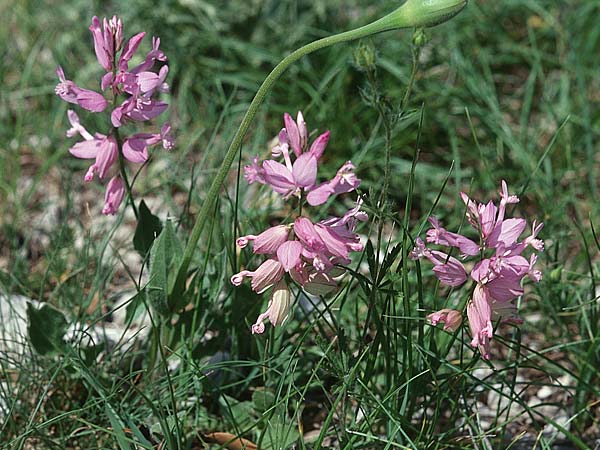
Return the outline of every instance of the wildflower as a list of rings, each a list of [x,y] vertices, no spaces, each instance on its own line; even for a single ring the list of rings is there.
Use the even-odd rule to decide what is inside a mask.
[[[537,261],[537,255],[533,254],[527,260],[522,254],[529,246],[538,251],[543,250],[544,244],[537,236],[544,225],[533,222],[531,235],[520,242],[518,240],[526,227],[526,220],[521,218],[506,218],[506,205],[519,203],[519,198],[515,195],[510,195],[505,181],[503,179],[500,194],[500,202],[497,207],[492,201],[485,204],[473,201],[464,193],[460,194],[465,204],[467,220],[478,234],[480,245],[462,235],[450,232],[443,228],[435,217],[430,217],[429,221],[434,228],[427,231],[427,243],[458,248],[463,256],[480,256],[468,275],[461,262],[445,253],[427,248],[421,239],[417,237],[415,247],[410,254],[413,259],[425,257],[434,264],[433,272],[444,285],[456,287],[464,283],[468,276],[476,283],[470,300],[466,306],[472,338],[471,345],[479,349],[484,358],[489,358],[490,341],[494,334],[493,322],[519,324],[523,322],[518,316],[513,300],[524,294],[522,279],[527,276],[535,282],[539,282],[542,276],[541,272],[534,268]],[[446,309],[434,314],[429,319],[436,323],[446,319]]]
[[[462,315],[459,311],[451,309],[446,308],[428,315],[427,317],[433,326],[437,325],[439,323],[444,323],[444,330],[452,332],[456,330],[461,325],[462,321]]]
[[[331,195],[345,193],[353,191],[360,185],[360,181],[354,173],[355,167],[349,160],[339,169],[335,177],[331,180],[323,183],[309,192],[307,196],[307,200],[310,205],[315,206],[325,203]]]
[[[287,241],[290,233],[290,227],[283,225],[279,225],[270,228],[256,236],[252,235],[249,235],[241,237],[236,240],[236,244],[241,248],[245,248],[249,242],[253,242],[253,252],[256,254],[275,254],[283,243]]]
[[[361,182],[354,174],[355,166],[349,161],[342,166],[332,180],[316,185],[317,177],[318,163],[330,139],[329,130],[318,136],[309,148],[308,143],[308,134],[306,124],[300,111],[295,121],[288,113],[284,113],[284,122],[285,126],[278,135],[278,144],[274,146],[271,152],[273,158],[283,157],[284,164],[272,159],[264,161],[260,165],[257,156],[244,169],[244,176],[249,183],[257,182],[271,186],[273,190],[287,198],[294,196],[300,196],[303,191],[307,194],[307,200],[310,205],[315,206],[325,203],[331,195],[350,192],[356,189]]]
[[[84,139],[84,141],[76,143],[69,150],[72,155],[79,158],[88,159],[95,158],[95,162],[88,170],[84,178],[86,182],[91,181],[97,172],[100,179],[104,179],[110,168],[116,161],[118,157],[118,149],[116,140],[111,136],[107,136],[97,133],[93,136],[81,125],[77,114],[73,111],[69,110],[68,115],[72,128],[67,131],[67,136],[72,137],[76,134],[80,134]]]
[[[271,294],[267,310],[264,313],[260,314],[252,328],[252,334],[261,334],[265,331],[264,321],[268,319],[273,326],[280,326],[288,317],[290,306],[290,300],[291,294],[289,289],[284,281],[280,281],[275,285]]]
[[[356,206],[340,217],[333,217],[317,222],[303,216],[297,217],[292,224],[282,224],[271,227],[257,235],[251,234],[239,237],[236,241],[237,247],[244,248],[251,243],[254,254],[265,254],[268,258],[254,271],[244,270],[230,277],[233,285],[238,286],[247,278],[252,278],[251,287],[258,294],[274,285],[270,298],[268,310],[260,316],[252,328],[252,333],[263,333],[266,318],[275,326],[283,322],[289,309],[290,291],[287,282],[291,279],[307,292],[316,295],[325,295],[337,289],[336,277],[345,273],[338,265],[350,263],[349,254],[354,251],[362,251],[363,247],[358,236],[354,231],[357,221],[365,221],[369,217],[360,210],[362,203],[359,199]],[[307,194],[308,204],[321,204],[334,194],[349,192],[357,188],[360,182],[354,174],[354,167],[349,160],[331,181],[323,183],[316,189],[316,183],[318,163],[330,138],[330,132],[322,133],[309,147],[307,125],[300,111],[295,121],[288,113],[284,115],[285,127],[279,132],[277,143],[270,152],[273,158],[283,158],[283,164],[273,159],[260,162],[256,156],[244,169],[244,175],[249,184],[256,182],[268,185],[285,198]]]
[[[159,50],[160,39],[153,37],[151,50],[142,63],[130,70],[129,64],[145,36],[145,32],[138,33],[125,42],[123,38],[123,24],[117,16],[100,21],[95,15],[89,28],[92,34],[95,54],[99,64],[107,72],[101,77],[100,86],[103,91],[111,86],[113,97],[125,96],[124,101],[109,113],[114,129],[129,121],[146,121],[156,117],[165,111],[168,105],[154,97],[157,92],[168,92],[167,78],[169,67],[164,65],[156,72],[151,71],[156,61],[167,61],[165,54]],[[84,140],[70,147],[70,153],[76,157],[95,160],[86,173],[84,180],[90,182],[97,173],[100,179],[106,178],[111,168],[121,154],[125,160],[135,163],[142,163],[148,160],[150,147],[162,143],[163,149],[170,150],[175,146],[171,126],[168,122],[163,125],[158,133],[138,133],[124,138],[121,149],[115,137],[116,131],[107,134],[97,133],[93,134],[87,131],[74,111],[69,110],[67,114],[72,127],[66,132],[68,137],[81,136]],[[72,81],[67,79],[62,68],[58,65],[57,72],[59,82],[55,90],[56,94],[67,102],[76,104],[89,111],[97,113],[103,112],[108,107],[108,102],[102,94],[78,86]],[[122,201],[125,190],[130,191],[121,177],[112,177],[106,188],[104,214],[114,214]]]
[[[235,275],[232,276],[231,280],[232,284],[239,286],[243,282],[244,278],[248,277],[252,278],[251,286],[254,291],[258,293],[262,293],[275,283],[279,281],[283,277],[284,271],[283,265],[275,258],[270,258],[265,261],[254,271],[250,271],[244,270]]]
[[[131,136],[124,141],[122,150],[125,158],[134,163],[144,163],[148,158],[148,148],[159,143],[162,143],[164,149],[168,150],[172,149],[174,145],[170,125],[166,122],[161,129],[161,133],[139,133]]]
[[[96,92],[78,87],[74,82],[66,79],[64,72],[61,66],[58,66],[57,70],[57,74],[59,78],[59,83],[55,89],[55,93],[65,101],[76,104],[87,110],[94,112],[103,112],[109,102],[100,94]]]
[[[123,199],[125,191],[125,187],[123,181],[121,177],[117,175],[110,180],[108,184],[106,189],[105,200],[105,205],[102,211],[103,215],[115,215]]]

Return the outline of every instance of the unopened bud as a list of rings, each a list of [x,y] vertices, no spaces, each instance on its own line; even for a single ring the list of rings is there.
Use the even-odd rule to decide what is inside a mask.
[[[408,0],[400,7],[377,22],[381,26],[380,31],[390,30],[399,28],[422,27],[432,27],[447,21],[459,13],[467,5],[467,0]]]
[[[354,52],[354,62],[360,69],[365,70],[370,70],[375,66],[376,62],[376,54],[375,49],[371,41],[365,42],[361,41],[356,48]]]
[[[428,37],[425,31],[425,29],[421,28],[417,28],[419,29],[416,29],[413,35],[413,45],[416,47],[423,47],[428,41]]]

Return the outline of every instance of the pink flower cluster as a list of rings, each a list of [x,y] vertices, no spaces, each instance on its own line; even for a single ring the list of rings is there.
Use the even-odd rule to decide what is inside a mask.
[[[267,311],[260,315],[252,328],[253,333],[263,333],[265,328],[264,321],[268,319],[273,326],[280,325],[287,318],[290,302],[289,280],[293,280],[307,292],[316,295],[324,295],[338,288],[335,278],[344,273],[338,266],[350,263],[349,254],[353,251],[362,251],[363,247],[358,236],[354,231],[357,221],[365,221],[369,218],[360,209],[362,202],[358,201],[355,207],[342,216],[316,222],[304,216],[297,217],[293,223],[274,226],[257,235],[249,235],[238,238],[236,242],[239,248],[245,248],[251,241],[254,254],[264,255],[268,258],[254,271],[244,270],[232,276],[231,282],[238,287],[246,278],[251,278],[252,289],[259,294],[273,286]],[[256,181],[270,186],[285,198],[295,195],[303,199],[304,192],[309,205],[321,205],[332,195],[353,191],[360,183],[353,172],[354,166],[348,161],[333,179],[317,186],[316,179],[318,162],[324,151],[330,135],[329,131],[322,134],[308,147],[308,133],[302,114],[298,112],[298,117],[295,122],[288,113],[284,115],[285,127],[279,134],[279,144],[272,150],[273,157],[283,156],[285,165],[273,160],[268,160],[259,165],[256,157],[250,165],[245,167],[245,178],[251,183]]]
[[[100,82],[101,91],[109,90],[115,102],[121,96],[125,97],[121,104],[115,107],[110,114],[114,133],[107,135],[99,133],[91,134],[81,124],[78,115],[72,110],[67,111],[71,127],[67,132],[68,137],[81,136],[83,140],[70,147],[70,153],[77,158],[94,159],[83,180],[90,182],[96,174],[101,179],[106,178],[113,164],[119,160],[119,151],[125,159],[134,163],[143,163],[149,159],[148,149],[160,142],[167,151],[173,148],[174,142],[170,124],[165,123],[159,133],[138,133],[124,139],[120,148],[121,143],[117,138],[116,129],[131,121],[143,122],[156,117],[166,110],[169,105],[153,97],[159,92],[168,92],[168,86],[165,82],[169,66],[163,65],[157,73],[151,71],[156,61],[164,62],[168,59],[159,48],[160,39],[152,38],[152,49],[141,63],[130,69],[129,64],[145,35],[145,32],[138,33],[125,43],[123,39],[123,28],[121,20],[114,16],[110,20],[93,17],[90,29],[93,36],[95,52],[99,63],[106,71]],[[57,70],[59,82],[55,89],[56,94],[64,100],[95,113],[103,112],[110,104],[103,94],[79,87],[65,76],[63,69],[59,66]],[[116,175],[108,182],[103,214],[115,214],[123,198],[125,190],[124,182],[120,175]]]
[[[467,315],[472,336],[471,345],[479,349],[484,358],[489,359],[490,340],[494,334],[493,323],[522,323],[513,300],[523,294],[522,279],[527,276],[535,282],[539,282],[542,276],[541,272],[534,268],[538,256],[533,252],[528,260],[522,254],[529,246],[537,251],[544,251],[544,242],[536,237],[544,225],[533,222],[531,235],[519,242],[518,239],[526,227],[526,220],[521,218],[505,218],[507,205],[518,203],[519,199],[514,195],[509,195],[506,182],[502,181],[501,197],[499,207],[491,201],[485,204],[475,202],[464,193],[460,194],[466,206],[466,219],[478,233],[479,243],[459,234],[450,232],[443,228],[435,217],[430,217],[429,221],[434,228],[427,231],[427,243],[457,248],[462,258],[475,255],[479,258],[468,275],[466,268],[458,259],[440,251],[429,249],[419,237],[416,241],[416,246],[410,255],[414,259],[425,257],[434,265],[433,272],[441,283],[453,287],[461,286],[470,277],[476,284],[471,298],[467,305]],[[432,324],[444,323],[446,330],[452,331],[457,329],[462,321],[462,315],[459,311],[444,309],[428,316]]]
[[[299,112],[296,121],[288,114],[283,115],[285,127],[279,132],[278,143],[272,150],[273,158],[283,157],[284,164],[274,160],[265,160],[260,165],[256,156],[250,165],[245,167],[245,177],[249,184],[255,182],[270,185],[273,190],[287,198],[294,195],[299,196],[306,194],[306,200],[310,205],[315,206],[325,203],[331,195],[350,192],[356,189],[360,183],[354,173],[355,166],[349,161],[342,165],[333,179],[317,185],[317,170],[319,160],[323,154],[330,137],[331,132],[327,131],[316,138],[312,144],[308,147],[308,134],[307,127],[301,112]]]

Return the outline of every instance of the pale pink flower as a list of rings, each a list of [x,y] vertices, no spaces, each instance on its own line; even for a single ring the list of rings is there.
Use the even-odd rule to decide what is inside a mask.
[[[491,304],[491,298],[483,285],[478,284],[474,290],[472,299],[467,306],[467,314],[472,337],[471,345],[479,349],[484,359],[489,359],[489,348],[490,340],[493,336],[493,328],[491,320],[492,313]]]
[[[286,225],[277,225],[279,226],[272,227],[268,229],[256,236],[254,235],[248,235],[240,237],[235,241],[239,248],[245,248],[249,242],[253,242],[253,252],[256,254],[269,254],[271,255],[276,254],[279,247],[288,240],[290,232],[290,227]]]
[[[270,297],[267,310],[264,313],[260,314],[252,328],[252,334],[262,334],[265,329],[264,321],[267,320],[274,326],[279,326],[283,324],[289,315],[290,305],[291,293],[287,285],[284,281],[279,281],[273,288]]]
[[[282,278],[284,273],[284,269],[281,263],[276,258],[270,258],[265,261],[254,271],[250,271],[244,270],[232,276],[230,281],[236,286],[240,286],[246,277],[252,277],[251,286],[254,291],[258,293],[262,293],[271,286]]]
[[[354,190],[360,185],[361,181],[354,173],[355,167],[351,161],[347,161],[338,171],[336,175],[332,180],[322,183],[318,187],[311,189],[307,196],[307,200],[310,205],[315,206],[325,203],[331,195],[346,193]]]
[[[455,287],[462,285],[468,278],[465,268],[459,260],[442,252],[428,249],[420,238],[416,238],[416,247],[411,251],[410,255],[412,259],[417,259],[424,257],[434,264],[433,272],[440,281],[442,283],[448,286]]]
[[[258,161],[258,156],[255,156],[252,160],[250,164],[244,167],[244,178],[247,180],[248,184],[253,184],[251,183],[257,182],[262,184],[266,184],[265,177],[264,178],[265,172],[263,168]]]
[[[461,312],[453,309],[446,308],[428,315],[427,317],[433,326],[437,325],[439,323],[444,323],[444,330],[451,332],[455,331],[461,325],[462,321],[462,316]]]
[[[441,227],[437,218],[432,216],[427,219],[433,227],[433,228],[427,231],[427,242],[434,243],[434,244],[457,247],[463,255],[477,255],[479,252],[479,245],[462,235],[456,233],[448,232],[445,228]]]
[[[317,170],[317,161],[315,157],[307,153],[299,156],[292,165],[288,157],[285,165],[275,161],[271,160],[264,161],[262,166],[264,170],[263,175],[266,184],[268,184],[277,192],[281,194],[286,198],[299,193],[301,189],[305,189],[314,186],[316,180]]]
[[[157,144],[160,142],[167,151],[173,148],[173,139],[170,126],[167,122],[161,129],[161,133],[139,133],[131,136],[123,141],[123,156],[128,160],[135,163],[142,163],[148,160],[148,148]]]
[[[116,214],[123,199],[125,192],[125,188],[124,183],[121,177],[118,175],[111,179],[107,185],[105,197],[105,204],[102,213],[105,215],[112,215]]]
[[[94,137],[80,124],[78,116],[73,111],[69,111],[68,117],[71,122],[72,128],[67,131],[67,135],[71,137],[78,133],[86,140],[77,143],[70,148],[70,153],[76,157],[86,159],[90,159],[95,158],[95,162],[88,170],[84,178],[86,182],[92,181],[95,173],[102,179],[106,176],[108,171],[118,158],[118,148],[116,140],[111,136],[107,136],[97,133]]]

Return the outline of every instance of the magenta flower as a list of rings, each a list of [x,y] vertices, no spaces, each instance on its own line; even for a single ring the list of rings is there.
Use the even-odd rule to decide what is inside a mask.
[[[97,16],[92,17],[92,23],[89,28],[93,35],[95,52],[99,63],[107,72],[112,71],[116,53],[122,48],[123,40],[123,28],[121,20],[114,16],[109,21],[105,18],[103,19],[102,26]]]

